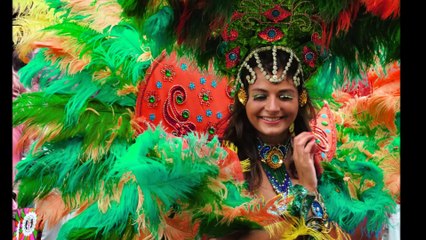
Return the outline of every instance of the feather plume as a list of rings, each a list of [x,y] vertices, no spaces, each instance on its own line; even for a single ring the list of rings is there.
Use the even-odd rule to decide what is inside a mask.
[[[387,215],[395,211],[395,202],[388,192],[383,191],[383,172],[378,166],[370,162],[349,160],[341,162],[334,160],[330,163],[323,163],[323,167],[325,172],[322,176],[321,183],[319,190],[323,196],[330,219],[336,222],[346,231],[351,232],[366,218],[368,219],[366,229],[368,233],[376,233],[381,231],[383,225],[387,223]],[[351,196],[348,191],[345,185],[350,183],[347,181],[360,181],[355,188],[356,194]],[[346,181],[342,183],[337,183],[344,178]],[[369,185],[369,182],[373,182],[375,185]],[[334,168],[331,164],[334,163]],[[346,173],[347,177],[344,177]]]
[[[311,228],[307,226],[303,218],[295,217],[285,213],[282,220],[276,223],[268,225],[265,228],[271,236],[281,239],[300,239],[301,236],[309,236],[315,239],[334,239],[339,240],[350,239],[349,235],[343,232],[337,227],[333,225],[330,227],[332,228],[331,232],[322,232]]]
[[[400,1],[398,0],[383,0],[379,1],[375,0],[364,0],[360,1],[365,5],[367,11],[372,13],[374,15],[378,16],[383,19],[399,17],[400,13]]]
[[[69,8],[70,12],[70,17],[74,16],[79,18],[80,20],[84,20],[85,23],[90,24],[90,27],[100,32],[104,29],[117,25],[121,20],[122,9],[120,5],[116,1],[112,0],[99,0],[94,2],[92,1],[82,0],[80,1],[71,1],[67,3],[66,8]]]
[[[35,207],[37,215],[43,220],[43,225],[48,228],[50,228],[58,224],[60,220],[68,214],[69,214],[71,209],[65,206],[65,204],[61,198],[61,196],[59,192],[53,189],[47,196],[42,199],[35,201]]]
[[[99,207],[96,203],[91,205],[87,209],[65,223],[60,230],[58,234],[58,239],[109,239],[113,238],[126,239],[132,239],[137,232],[137,225],[132,224],[136,218],[136,209],[138,201],[138,192],[136,184],[126,184],[123,189],[119,202],[112,201],[110,209],[107,212],[103,213],[99,211]],[[116,224],[118,223],[128,223],[126,224]]]
[[[130,124],[131,115],[128,109],[124,107],[114,106],[108,106],[95,100],[89,101],[86,110],[79,114],[79,123],[71,127],[67,127],[64,121],[66,117],[65,107],[71,97],[63,95],[53,95],[47,98],[40,92],[35,92],[21,95],[14,103],[14,107],[13,124],[18,125],[25,122],[26,129],[20,142],[26,142],[36,134],[39,140],[37,146],[41,146],[46,142],[56,142],[72,138],[77,136],[83,138],[83,150],[88,158],[97,159],[101,158],[109,149],[105,142],[112,142],[115,138],[124,139],[132,139],[133,133]],[[31,134],[25,134],[28,130]],[[44,110],[48,107],[49,111]]]
[[[28,56],[33,49],[32,42],[44,39],[53,35],[47,35],[47,33],[41,30],[50,25],[60,22],[60,15],[53,9],[49,9],[49,7],[45,1],[34,1],[29,0],[25,1],[13,1],[13,10],[15,11],[16,15],[13,22],[13,41],[15,45],[15,48],[18,53],[19,57],[23,62],[28,63],[29,61]]]

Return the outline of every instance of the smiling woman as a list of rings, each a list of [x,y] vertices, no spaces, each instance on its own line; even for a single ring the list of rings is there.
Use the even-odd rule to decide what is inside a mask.
[[[276,215],[285,215],[293,211],[294,217],[302,217],[308,228],[318,230],[311,236],[318,235],[328,236],[335,230],[339,231],[337,225],[328,221],[326,211],[320,195],[317,190],[319,175],[319,171],[316,167],[314,159],[317,149],[315,136],[312,131],[309,123],[315,115],[315,111],[311,103],[306,91],[299,61],[291,50],[278,46],[256,47],[244,61],[242,66],[244,66],[237,77],[237,81],[240,86],[224,139],[235,144],[238,149],[238,157],[249,165],[249,170],[245,172],[245,178],[248,183],[248,189],[254,197],[269,200],[279,195],[282,199],[276,203]],[[246,233],[247,237],[255,232]]]
[[[341,239],[379,236],[395,207],[394,195],[399,199],[399,96],[395,90],[397,77],[379,81],[371,76],[358,81],[377,60],[384,65],[399,59],[399,0],[390,5],[385,1],[330,0],[326,1],[302,0],[166,0],[126,0],[36,1],[18,0],[12,2],[17,13],[13,31],[18,56],[24,61],[29,52],[40,49],[19,73],[19,80],[30,88],[34,77],[38,77],[39,91],[20,94],[13,103],[13,126],[25,125],[20,142],[32,142],[23,158],[16,166],[17,203],[20,208],[34,206],[37,221],[34,225],[34,214],[21,215],[27,224],[18,224],[17,234],[29,234],[33,225],[42,231],[42,239],[200,239]]]

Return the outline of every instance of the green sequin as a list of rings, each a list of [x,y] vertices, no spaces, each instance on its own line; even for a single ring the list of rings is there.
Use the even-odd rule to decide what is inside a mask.
[[[187,110],[183,111],[182,116],[183,118],[188,119],[189,117],[189,112],[190,111]]]
[[[209,99],[209,95],[207,94],[203,94],[203,99],[204,101],[208,101]]]
[[[182,104],[183,100],[183,97],[179,95],[179,96],[176,97],[176,103],[178,104]]]
[[[154,103],[156,101],[155,96],[150,96],[149,98],[149,102],[152,103]]]

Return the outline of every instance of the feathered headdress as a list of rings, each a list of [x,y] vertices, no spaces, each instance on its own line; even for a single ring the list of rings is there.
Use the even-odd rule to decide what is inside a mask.
[[[18,97],[13,106],[13,124],[25,126],[21,144],[32,142],[30,150],[19,164],[16,179],[20,184],[18,204],[26,207],[35,201],[37,212],[47,227],[71,212],[74,217],[62,226],[58,238],[80,239],[85,238],[157,238],[180,239],[227,233],[239,228],[258,228],[277,223],[278,219],[266,211],[271,205],[248,200],[240,178],[242,170],[235,152],[220,147],[215,134],[220,134],[219,124],[229,110],[236,89],[221,79],[225,76],[229,82],[252,49],[262,44],[285,45],[300,60],[311,96],[327,96],[331,108],[339,105],[330,97],[336,83],[352,80],[372,64],[384,64],[399,59],[399,1],[284,1],[226,0],[150,1],[92,0],[86,1],[13,1],[17,17],[14,23],[14,41],[20,58],[29,63],[19,72],[21,82],[27,87],[32,86],[35,75],[39,78],[40,92],[26,93]],[[337,152],[338,156],[325,167],[322,192],[332,219],[350,232],[367,214],[353,210],[367,208],[371,232],[378,232],[386,221],[384,216],[392,211],[392,199],[383,188],[379,152],[369,163],[359,147],[359,164],[349,164],[352,159],[343,159],[344,155],[351,155],[344,148]],[[345,127],[336,119],[339,145],[348,139],[357,140],[355,135],[341,135]],[[343,210],[327,201],[338,197],[348,207]],[[393,142],[383,141],[390,153],[397,139],[397,133]],[[57,211],[50,211],[49,201],[63,207]],[[187,58],[165,57],[165,50]],[[375,126],[395,127],[391,123],[378,121]],[[352,186],[345,179],[347,173],[354,173]],[[329,129],[325,120],[318,122],[326,133]],[[355,178],[366,169],[371,170],[365,178]],[[192,62],[208,71],[198,73]],[[382,199],[368,209],[371,202],[364,199]],[[385,98],[375,98],[370,110]],[[338,218],[344,210],[353,218]],[[26,57],[36,49],[38,53],[29,61]],[[298,232],[293,225],[285,229]],[[353,191],[362,192],[357,199]],[[309,232],[303,224],[297,223],[303,229]],[[378,183],[372,189],[370,182]]]
[[[384,65],[399,59],[399,41],[400,36],[399,21],[399,1],[289,1],[285,0],[275,1],[244,0],[238,1],[207,1],[203,0],[183,1],[176,1],[168,0],[166,6],[156,6],[161,9],[156,13],[141,10],[136,17],[141,18],[149,18],[148,22],[164,27],[163,31],[151,31],[157,34],[151,34],[147,31],[147,36],[155,40],[161,40],[168,37],[168,33],[173,33],[179,45],[180,53],[187,54],[202,66],[207,66],[209,61],[214,59],[217,72],[230,76],[235,76],[237,69],[249,52],[260,45],[282,45],[293,50],[300,61],[304,63],[303,68],[306,79],[316,71],[320,73],[319,77],[328,76],[328,83],[336,82],[341,83],[345,80],[357,78],[360,72],[366,72],[371,65],[379,63]],[[163,15],[168,9],[173,9],[173,21],[167,24],[160,24]],[[136,2],[133,9],[124,8],[124,12],[135,15]]]

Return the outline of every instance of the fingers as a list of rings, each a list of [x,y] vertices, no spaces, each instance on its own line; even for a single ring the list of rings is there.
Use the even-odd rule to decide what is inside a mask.
[[[293,149],[305,152],[306,153],[313,153],[314,148],[315,144],[315,137],[313,133],[311,132],[303,132],[293,138]]]
[[[312,132],[303,132],[293,138],[293,160],[295,164],[297,173],[298,177],[299,175],[299,180],[300,184],[310,190],[315,190],[317,186],[317,178],[314,163],[315,138]]]

